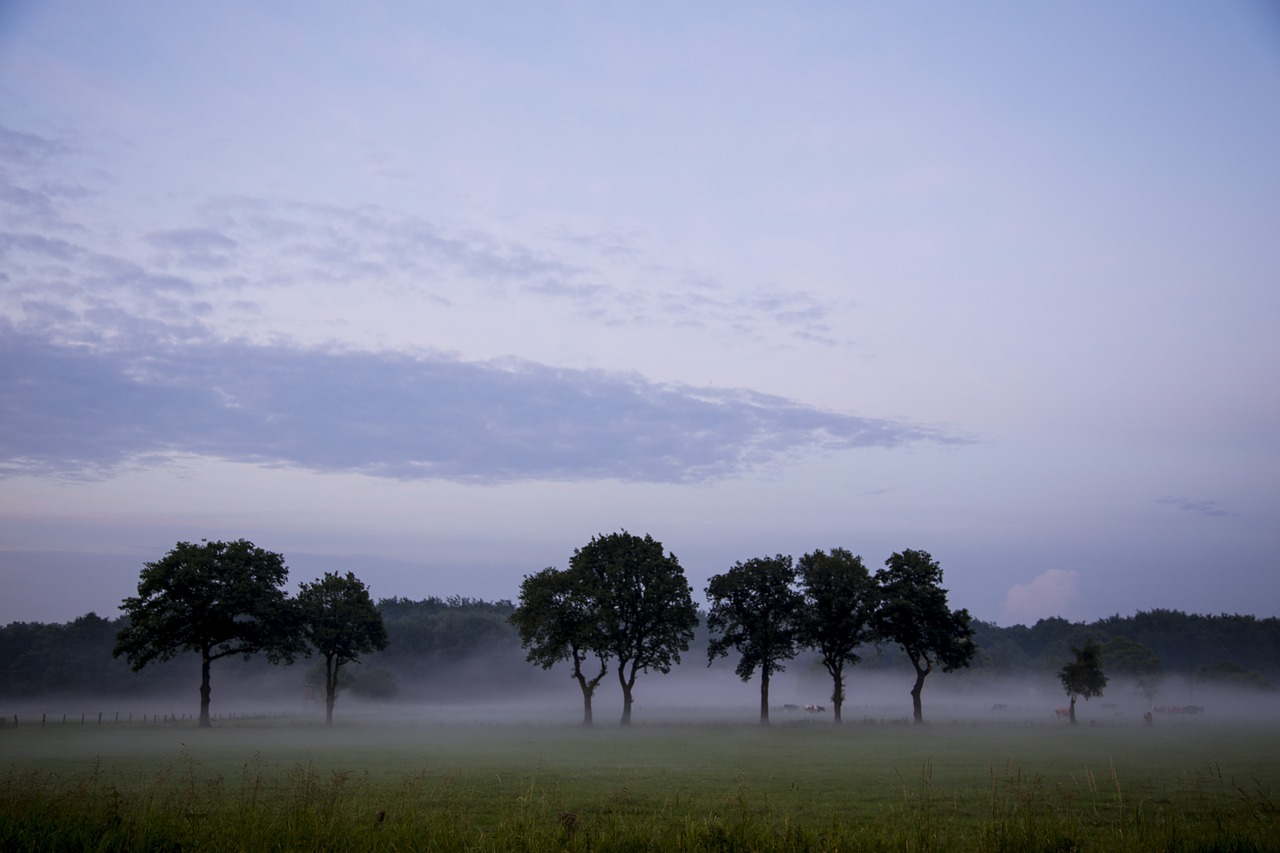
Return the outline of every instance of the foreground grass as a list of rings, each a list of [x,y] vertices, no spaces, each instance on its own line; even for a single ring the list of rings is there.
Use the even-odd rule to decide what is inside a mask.
[[[1280,849],[1280,824],[1272,791],[1280,782],[1280,726],[1148,728],[969,725],[898,725],[658,726],[631,730],[477,726],[316,727],[275,722],[213,729],[34,729],[0,731],[0,850],[831,850],[1260,851]]]

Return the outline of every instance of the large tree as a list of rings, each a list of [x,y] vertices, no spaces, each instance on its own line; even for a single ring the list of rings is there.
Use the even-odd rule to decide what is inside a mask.
[[[791,556],[780,555],[755,559],[737,563],[725,573],[712,576],[705,592],[711,607],[706,621],[712,635],[708,648],[708,666],[716,657],[725,656],[731,648],[739,652],[740,658],[735,670],[745,683],[758,668],[761,674],[760,720],[763,725],[769,723],[769,687],[771,675],[784,670],[783,662],[794,657],[798,649],[798,622],[803,602],[795,587],[796,574]]]
[[[891,555],[875,576],[881,598],[872,621],[877,639],[901,646],[915,669],[916,677],[911,692],[915,724],[923,723],[921,694],[926,677],[938,666],[945,673],[970,664],[975,652],[970,615],[966,609],[949,610],[946,590],[941,587],[942,569],[928,552],[908,549]]]
[[[580,686],[583,698],[583,726],[591,726],[593,722],[592,701],[595,689],[608,672],[608,653],[603,646],[598,602],[591,592],[591,576],[581,571],[576,573],[549,567],[524,578],[520,587],[519,603],[510,619],[520,635],[522,646],[528,650],[527,660],[548,669],[566,659],[572,663],[572,676]],[[584,668],[593,656],[599,661],[599,669],[592,674]]]
[[[833,680],[832,700],[835,723],[842,723],[842,706],[845,698],[844,667],[858,662],[857,648],[872,638],[871,622],[878,600],[877,588],[861,558],[842,548],[833,548],[829,554],[819,550],[803,555],[797,562],[797,571],[804,601],[803,615],[799,622],[801,644],[819,652],[823,664]]]
[[[137,595],[125,598],[120,608],[130,621],[118,634],[113,656],[125,655],[135,673],[153,661],[166,661],[180,651],[197,652],[201,657],[200,727],[210,727],[210,666],[213,660],[238,654],[247,658],[262,651],[272,662],[289,661],[302,649],[295,608],[282,588],[287,579],[287,568],[282,555],[264,550],[243,539],[232,542],[179,543],[159,561],[143,564]]]
[[[600,633],[594,649],[616,662],[616,670],[623,694],[622,725],[631,725],[633,690],[638,672],[652,670],[667,674],[680,660],[680,653],[687,650],[698,621],[698,614],[685,573],[674,555],[664,553],[662,544],[646,534],[642,539],[625,531],[594,537],[589,544],[576,550],[570,561],[569,571],[575,575],[582,573],[598,610]]]
[[[1131,679],[1147,700],[1148,704],[1152,704],[1164,678],[1163,666],[1158,656],[1148,647],[1125,636],[1117,636],[1107,641],[1103,647],[1102,654],[1107,661],[1108,667],[1113,673]]]
[[[342,666],[358,661],[361,655],[385,649],[388,643],[387,632],[381,616],[363,582],[350,572],[344,576],[329,572],[314,582],[301,584],[297,599],[302,635],[308,647],[323,659],[325,665],[326,725],[331,725],[339,682],[339,673]]]
[[[1077,723],[1075,711],[1077,698],[1082,697],[1087,700],[1095,696],[1101,696],[1108,680],[1101,667],[1102,647],[1092,639],[1087,639],[1082,647],[1071,646],[1072,659],[1063,666],[1058,675],[1069,698],[1069,721],[1073,725]]]

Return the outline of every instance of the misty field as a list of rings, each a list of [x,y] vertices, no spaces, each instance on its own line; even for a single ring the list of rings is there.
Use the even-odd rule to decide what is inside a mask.
[[[209,731],[186,725],[27,725],[0,730],[0,850],[864,850],[1239,851],[1280,849],[1276,790],[1280,785],[1280,725],[1184,723],[1145,727],[1134,721],[1072,727],[1050,723],[961,721],[910,726],[894,722],[851,721],[838,728],[824,721],[790,718],[770,726],[681,723],[586,729],[545,725],[346,722],[328,729],[307,720],[225,722]]]

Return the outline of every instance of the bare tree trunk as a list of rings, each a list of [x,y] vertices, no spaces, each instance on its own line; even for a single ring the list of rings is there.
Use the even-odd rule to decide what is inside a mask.
[[[844,699],[844,689],[842,671],[837,669],[833,674],[833,689],[832,700],[834,711],[834,724],[842,724],[842,707]]]
[[[207,648],[202,655],[202,661],[200,695],[200,715],[198,727],[205,728],[211,727],[210,712],[211,691],[210,674],[211,660]]]
[[[763,725],[769,725],[769,677],[768,666],[762,667],[761,689],[760,722]]]
[[[332,725],[333,714],[333,710],[336,699],[336,695],[338,678],[338,666],[335,666],[332,655],[326,658],[326,726]]]
[[[607,662],[602,659],[599,671],[593,678],[588,679],[582,671],[583,661],[575,650],[573,659],[574,663],[573,676],[577,681],[583,694],[583,727],[593,727],[593,709],[592,704],[595,689],[607,673]]]
[[[622,686],[624,705],[620,725],[625,726],[631,726],[631,715],[633,700],[632,693],[632,689],[634,682],[634,666],[629,680],[625,675],[625,664],[620,663],[618,668],[619,680]]]
[[[1069,723],[1074,726],[1077,723],[1075,711],[1076,701],[1076,696],[1072,695],[1070,698],[1069,709]]]
[[[593,724],[592,695],[593,691],[593,686],[588,684],[587,679],[579,672],[574,674],[579,683],[583,696],[583,718],[582,725],[590,728]]]
[[[921,697],[923,685],[929,670],[925,669],[921,669],[917,667],[916,681],[911,691],[913,706],[914,724],[923,724],[922,702]]]

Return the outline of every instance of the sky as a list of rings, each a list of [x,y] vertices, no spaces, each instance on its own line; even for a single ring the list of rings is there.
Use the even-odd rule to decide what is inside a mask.
[[[1076,622],[1152,609],[1280,616],[1280,8],[1266,0],[1094,2],[547,2],[187,3],[6,0],[0,13],[0,624],[116,614],[143,567],[182,541],[246,539],[285,556],[293,583],[353,570],[377,597],[516,599],[521,579],[614,530],[652,535],[681,561],[700,603],[708,578],[752,557],[846,547],[877,569],[893,551],[926,550],[940,563],[952,606],[1005,626],[1057,615]]]

